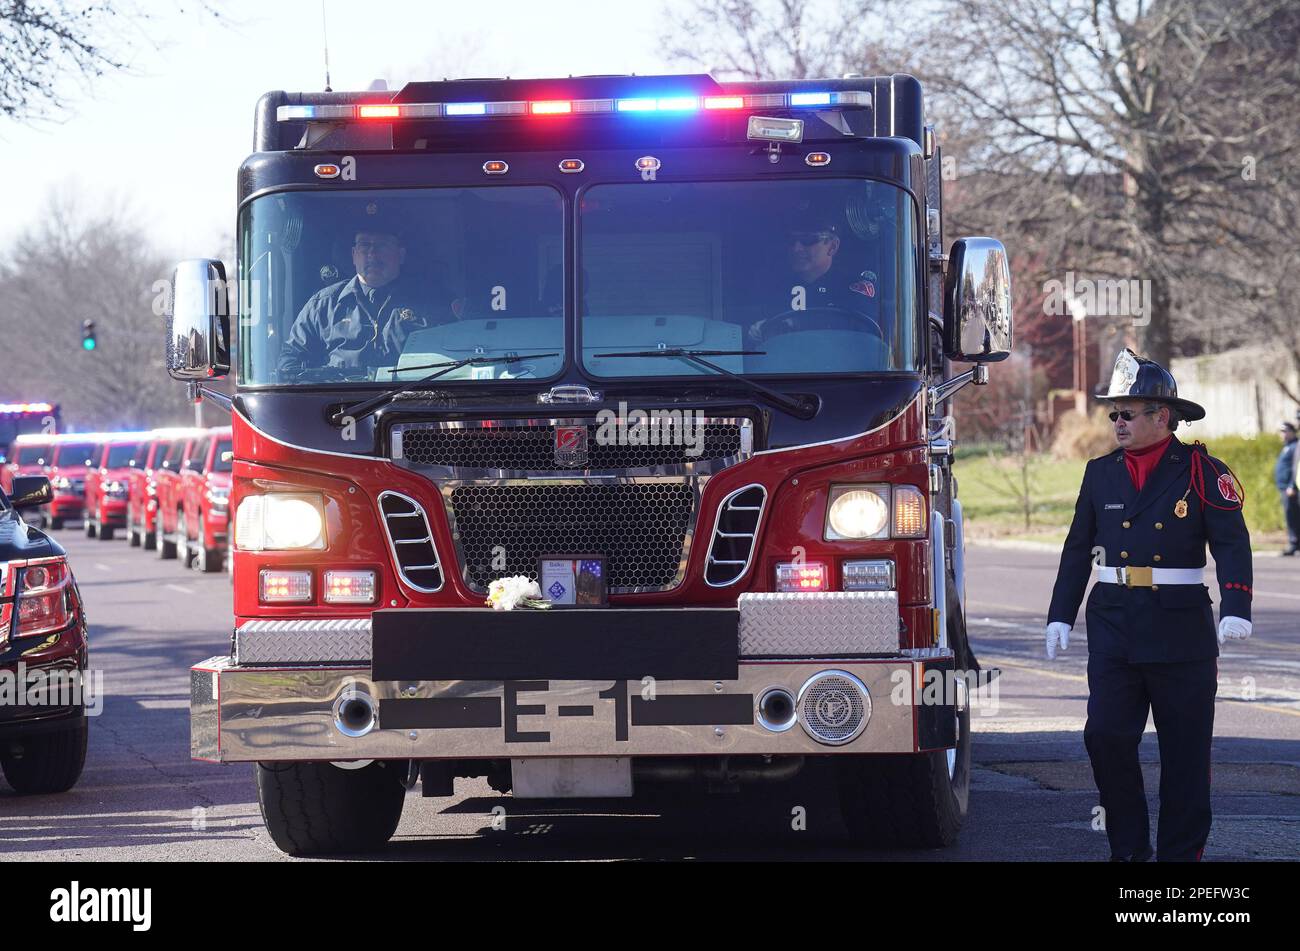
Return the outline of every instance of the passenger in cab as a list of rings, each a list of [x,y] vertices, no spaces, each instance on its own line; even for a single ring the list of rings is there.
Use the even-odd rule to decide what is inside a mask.
[[[749,345],[761,345],[772,337],[801,330],[824,329],[859,330],[884,337],[879,318],[881,313],[879,278],[874,271],[857,269],[843,260],[837,261],[843,245],[834,214],[807,210],[792,218],[793,225],[782,231],[786,268],[764,292],[762,305],[771,315],[750,326],[747,336]]]
[[[278,362],[280,371],[288,374],[318,367],[371,368],[395,366],[410,332],[457,320],[451,294],[421,287],[402,273],[408,249],[401,224],[390,215],[384,215],[372,204],[356,227],[351,251],[355,277],[325,287],[309,299],[294,321],[282,348]]]

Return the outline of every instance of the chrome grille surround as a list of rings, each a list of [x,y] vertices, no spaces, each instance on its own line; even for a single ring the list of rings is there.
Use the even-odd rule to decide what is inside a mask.
[[[425,509],[416,500],[400,492],[385,490],[378,495],[378,502],[393,563],[404,582],[414,589],[423,593],[435,593],[443,587],[445,578]]]
[[[702,454],[690,457],[682,445],[602,445],[597,439],[601,422],[591,416],[579,418],[538,418],[511,420],[482,420],[405,423],[392,426],[389,452],[394,462],[438,479],[497,479],[539,474],[561,475],[611,474],[623,476],[689,474],[702,471],[714,472],[753,456],[753,422],[747,418],[703,417],[704,439]],[[584,466],[566,467],[555,462],[554,433],[556,427],[587,426],[590,461]]]
[[[485,592],[490,579],[510,574],[537,575],[540,555],[605,554],[613,594],[671,591],[684,580],[703,491],[712,475],[753,456],[753,421],[746,418],[704,417],[705,451],[698,457],[687,457],[682,446],[601,446],[595,439],[600,424],[593,413],[582,417],[420,422],[394,425],[389,449],[394,462],[431,480],[442,496],[464,582],[472,591]],[[590,458],[585,468],[566,469],[554,462],[555,427],[587,426]],[[425,448],[411,458],[411,446],[430,431],[453,446],[461,445],[460,455],[435,458]],[[509,447],[492,458],[484,454],[485,440],[500,434]],[[494,506],[504,510],[515,505],[520,514],[500,516],[494,525],[484,520],[483,509]],[[493,549],[503,547],[506,567],[493,569]],[[543,465],[540,469],[487,467],[491,462],[517,466]],[[618,462],[637,464],[619,468],[600,468]],[[711,451],[732,453],[710,458]]]

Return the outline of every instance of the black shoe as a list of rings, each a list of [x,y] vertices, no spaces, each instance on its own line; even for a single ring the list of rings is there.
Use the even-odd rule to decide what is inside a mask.
[[[1110,861],[1113,862],[1145,862],[1150,861],[1153,857],[1154,853],[1149,844],[1137,853],[1128,855],[1112,855]]]
[[[1285,550],[1281,553],[1282,557],[1288,557],[1295,556],[1300,549],[1294,548],[1289,549]]]

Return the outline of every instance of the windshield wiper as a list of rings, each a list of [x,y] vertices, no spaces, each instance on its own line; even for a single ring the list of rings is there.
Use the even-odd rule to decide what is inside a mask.
[[[707,356],[733,356],[766,355],[766,351],[665,348],[652,350],[602,353],[592,355],[599,358],[653,358],[674,357],[683,359],[740,383],[753,392],[765,397],[767,401],[797,418],[807,420],[816,415],[817,405],[815,400],[791,396],[772,389],[703,358]]]
[[[500,363],[513,363],[528,359],[559,356],[558,352],[535,354],[514,354],[499,356],[474,356],[459,360],[400,368],[404,370],[437,368],[437,371],[415,380],[409,381],[393,388],[375,397],[341,408],[331,415],[330,420],[336,425],[343,425],[345,420],[365,418],[401,394],[437,379],[462,367]]]

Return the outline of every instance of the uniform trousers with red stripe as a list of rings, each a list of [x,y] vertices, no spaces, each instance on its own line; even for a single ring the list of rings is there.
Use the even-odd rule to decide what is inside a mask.
[[[1156,849],[1156,861],[1199,861],[1211,828],[1210,773],[1215,694],[1217,690],[1217,658],[1167,663],[1134,663],[1107,654],[1090,653],[1088,659],[1089,696],[1084,737],[1105,817],[1112,856],[1139,856],[1149,849],[1150,835],[1147,803],[1138,751],[1150,710],[1153,716],[1160,754],[1160,802]]]

